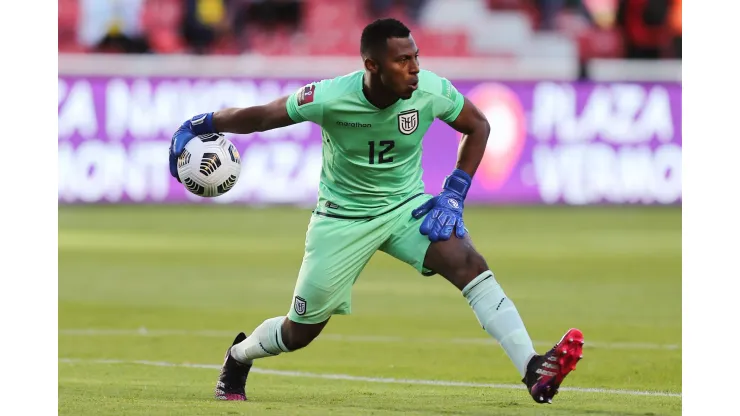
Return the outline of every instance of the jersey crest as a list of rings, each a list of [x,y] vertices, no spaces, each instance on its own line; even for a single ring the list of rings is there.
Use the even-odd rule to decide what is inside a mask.
[[[401,133],[405,135],[409,135],[415,132],[419,124],[419,115],[418,110],[414,109],[402,112],[398,114],[398,128]]]

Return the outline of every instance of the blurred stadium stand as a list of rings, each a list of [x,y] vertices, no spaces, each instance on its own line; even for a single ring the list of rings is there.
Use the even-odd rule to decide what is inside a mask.
[[[670,204],[681,203],[681,2],[676,0],[88,0],[59,0],[59,198],[63,203],[118,202],[193,202],[192,196],[169,175],[164,155],[173,131],[186,117],[224,107],[253,105],[292,93],[307,82],[342,75],[363,68],[358,46],[362,27],[379,16],[394,16],[409,24],[421,50],[421,66],[448,78],[494,122],[477,203],[610,203]],[[235,139],[253,180],[245,181],[218,202],[315,204],[322,141],[319,130],[308,123]],[[434,127],[426,137],[433,142],[425,170],[427,183],[440,183],[445,174],[434,162],[435,154],[456,154],[456,138],[450,129]],[[283,185],[262,186],[275,181],[259,180],[257,174],[281,179]]]
[[[533,58],[573,62],[582,68],[580,75],[586,77],[588,65],[605,60],[632,58],[669,61],[681,59],[681,0],[250,0],[59,0],[59,54],[116,53],[170,55],[250,56],[280,57],[293,56],[357,57],[361,28],[377,17],[394,16],[410,26],[425,58],[493,58],[513,61]]]

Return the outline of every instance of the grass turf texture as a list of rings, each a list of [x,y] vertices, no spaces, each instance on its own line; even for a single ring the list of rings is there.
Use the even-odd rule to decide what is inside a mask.
[[[681,208],[622,207],[466,207],[465,219],[477,248],[482,252],[507,294],[514,300],[539,351],[544,352],[570,327],[579,327],[586,336],[585,358],[563,387],[611,390],[605,392],[563,390],[550,405],[536,405],[521,387],[520,377],[502,349],[485,334],[462,295],[440,277],[424,277],[382,252],[375,255],[354,287],[352,316],[334,316],[321,336],[305,350],[257,361],[248,383],[248,403],[226,403],[213,400],[213,390],[224,351],[240,329],[248,333],[265,319],[287,313],[301,257],[310,210],[291,208],[255,209],[219,206],[59,206],[59,413],[68,415],[273,414],[327,415],[436,414],[564,415],[592,414],[654,415],[681,414],[681,396],[637,395],[613,390],[681,393]],[[391,378],[486,385],[479,387],[387,382]],[[338,374],[356,379],[326,378]]]

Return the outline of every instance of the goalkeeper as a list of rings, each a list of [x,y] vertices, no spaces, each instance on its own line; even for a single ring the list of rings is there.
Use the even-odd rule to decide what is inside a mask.
[[[376,250],[383,251],[426,275],[439,274],[463,293],[483,329],[502,345],[536,403],[550,403],[564,378],[581,358],[583,336],[580,330],[572,329],[546,354],[538,354],[512,300],[508,298],[483,257],[475,249],[463,221],[463,207],[473,177],[485,151],[490,129],[485,116],[446,79],[419,68],[418,49],[407,27],[395,19],[379,19],[363,30],[360,42],[364,68],[350,74],[305,85],[293,94],[264,105],[227,109],[192,117],[173,135],[170,151],[170,172],[177,178],[176,160],[189,140],[198,135],[220,132],[244,134],[284,127],[295,123],[312,122],[322,127],[322,165],[317,204],[308,224],[305,252],[287,315],[267,319],[249,334],[239,333],[227,353],[216,387],[216,398],[224,400],[246,400],[246,379],[255,359],[283,354],[306,347],[319,335],[334,314],[351,314],[351,294],[353,285]],[[438,196],[425,194],[421,168],[422,138],[436,118],[463,134],[454,170],[448,175]]]

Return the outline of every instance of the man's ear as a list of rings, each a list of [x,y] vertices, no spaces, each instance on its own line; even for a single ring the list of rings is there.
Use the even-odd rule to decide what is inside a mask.
[[[368,57],[364,59],[364,63],[365,69],[369,71],[371,74],[375,75],[377,74],[379,70],[379,66],[376,61],[371,58]]]

